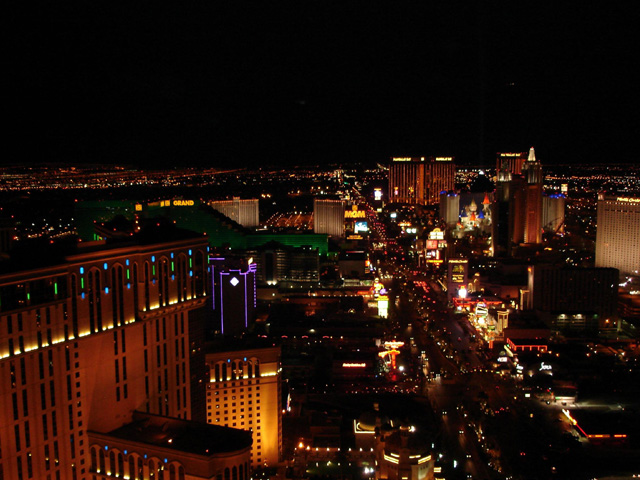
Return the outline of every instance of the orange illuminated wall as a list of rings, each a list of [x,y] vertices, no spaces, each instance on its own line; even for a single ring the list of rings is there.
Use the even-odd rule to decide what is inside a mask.
[[[251,460],[253,466],[273,466],[280,462],[282,455],[282,423],[280,347],[275,347],[211,352],[206,354],[205,360],[209,374],[206,393],[207,423],[252,431],[253,441]]]
[[[107,432],[131,421],[134,410],[187,419],[191,416],[189,353],[189,311],[204,305],[206,292],[206,238],[198,238],[86,250],[68,257],[60,265],[0,275],[0,443],[2,450],[0,467],[5,479],[90,478],[88,431]]]

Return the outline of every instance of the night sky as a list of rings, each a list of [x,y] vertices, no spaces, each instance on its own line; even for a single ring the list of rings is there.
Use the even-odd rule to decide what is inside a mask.
[[[542,163],[635,162],[639,128],[637,13],[617,5],[553,2],[383,2],[316,1],[243,3],[213,2],[177,2],[171,7],[158,7],[155,2],[134,2],[126,7],[108,2],[42,2],[39,7],[17,6],[9,10],[6,73],[9,82],[4,90],[6,152],[1,163],[48,162],[134,164],[144,167],[203,166],[215,167],[363,162],[385,162],[390,155],[456,155],[458,163],[495,165],[495,151],[524,151],[534,144]]]

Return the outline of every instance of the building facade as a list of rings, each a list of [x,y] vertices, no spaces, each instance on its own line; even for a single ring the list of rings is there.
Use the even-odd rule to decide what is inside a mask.
[[[534,148],[531,147],[527,160],[522,167],[522,171],[526,181],[525,199],[524,204],[525,209],[524,213],[525,223],[524,221],[523,243],[529,245],[537,245],[542,243],[542,207],[543,177],[541,164],[536,158]]]
[[[640,271],[640,197],[618,196],[607,196],[598,194],[597,217],[596,250],[595,266],[600,267],[609,267],[616,268],[622,273],[637,275]]]
[[[191,418],[191,410],[189,312],[204,305],[207,292],[206,263],[207,242],[204,236],[182,235],[173,240],[132,242],[118,246],[89,246],[46,267],[0,274],[0,443],[2,450],[0,469],[6,479],[92,479],[89,432],[109,432],[131,422],[135,411],[187,419]]]
[[[502,159],[503,168],[498,172],[495,197],[491,211],[492,215],[492,238],[494,254],[499,255],[505,254],[510,255],[514,247],[521,245],[535,246],[542,243],[543,218],[543,176],[541,164],[537,159],[532,146],[527,158],[523,160],[524,154],[507,154],[515,156]],[[520,167],[520,173],[515,173]],[[502,161],[500,155],[498,161]]]
[[[257,301],[256,286],[256,262],[249,262],[243,259],[229,259],[218,257],[210,257],[211,266],[212,306],[216,313],[214,330],[224,335],[238,336],[247,329],[253,321]]]
[[[317,284],[319,280],[319,256],[318,249],[311,246],[292,247],[284,245],[274,241],[247,251],[247,255],[251,255],[256,263],[256,277],[258,285],[276,285],[286,281],[292,284]]]
[[[282,459],[282,424],[280,347],[267,347],[225,351],[207,352],[205,358],[208,373],[207,384],[207,422],[214,425],[224,426],[251,431],[253,435],[253,444],[251,454],[251,463],[254,467],[273,466]]]
[[[545,232],[556,234],[560,234],[564,233],[565,207],[566,196],[562,194],[543,195],[542,222],[542,227]]]
[[[578,329],[590,329],[605,328],[614,323],[618,305],[618,270],[613,268],[589,268],[567,267],[562,268],[544,265],[528,266],[528,289],[530,293],[528,308],[538,311],[550,327],[564,327]],[[588,325],[590,319],[592,325]]]
[[[389,166],[389,183],[388,194],[390,203],[399,203],[429,205],[437,204],[440,199],[440,193],[454,189],[455,165],[452,157],[413,157],[393,157]]]
[[[528,158],[527,152],[499,152],[497,155],[496,165],[497,179],[499,181],[509,181],[513,175],[520,175],[522,172],[522,168],[525,162]]]
[[[314,212],[313,217],[314,233],[319,234],[326,234],[335,237],[343,237],[345,230],[345,202],[341,200],[321,199],[316,198],[314,201]]]
[[[105,480],[116,478],[135,480],[170,479],[177,480],[249,480],[251,467],[250,458],[252,439],[249,432],[180,419],[135,412],[131,422],[111,432],[106,433],[88,432],[90,447],[90,468],[92,480]]]
[[[219,212],[246,228],[259,227],[259,199],[241,199],[238,197],[233,197],[232,200],[214,201],[209,202],[208,205]]]

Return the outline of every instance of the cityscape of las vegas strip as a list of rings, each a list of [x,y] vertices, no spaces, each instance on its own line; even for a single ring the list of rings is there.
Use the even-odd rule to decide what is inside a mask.
[[[629,29],[627,12],[610,7],[471,2],[463,8],[434,2],[361,8],[349,2],[275,2],[259,6],[194,4],[158,8],[132,2],[124,16],[115,4],[43,4],[38,12],[9,11],[9,87],[2,102],[10,119],[0,171],[0,480],[625,480],[640,477],[640,166],[637,159],[637,102],[629,55],[636,28]]]
[[[640,280],[640,171],[632,166],[546,166],[532,147],[523,151],[497,153],[493,168],[458,166],[452,156],[391,157],[380,163],[287,168],[147,170],[124,166],[55,166],[7,167],[2,170],[2,252],[0,292],[2,315],[2,478],[176,479],[315,478],[388,479],[630,478],[637,471]]]

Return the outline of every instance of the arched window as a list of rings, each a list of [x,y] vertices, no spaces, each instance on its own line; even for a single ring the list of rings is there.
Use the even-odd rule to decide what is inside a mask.
[[[227,380],[227,365],[228,364],[224,363],[222,365],[222,380],[225,381]]]
[[[148,311],[150,308],[150,287],[151,279],[149,269],[149,262],[146,261],[144,264],[144,285],[145,307],[145,311]]]
[[[181,301],[186,301],[187,297],[187,262],[185,254],[181,253],[178,258],[178,272],[177,276],[178,284],[177,282],[178,292],[178,299]]]
[[[78,338],[79,333],[78,324],[78,316],[77,297],[78,293],[77,288],[77,279],[75,274],[71,274],[71,290],[72,312],[72,327],[74,338]]]
[[[156,477],[156,465],[154,461],[155,460],[150,460],[149,463],[149,478],[151,479],[155,479]]]
[[[183,466],[179,464],[178,469],[178,480],[185,480],[185,471]]]
[[[134,309],[136,317],[136,321],[138,318],[138,311],[140,307],[139,302],[138,279],[138,267],[137,263],[133,263],[133,285],[134,305]]]
[[[111,475],[115,475],[116,471],[116,462],[115,451],[111,450],[109,454],[109,471]]]
[[[230,471],[228,467],[224,469],[224,480],[230,480]]]
[[[248,378],[252,378],[253,374],[253,366],[251,361],[247,362],[247,374]]]
[[[215,379],[216,381],[220,381],[220,365],[218,362],[215,366]]]
[[[233,466],[232,471],[232,480],[238,480],[238,471],[236,466]]]
[[[97,460],[97,453],[95,448],[91,448],[91,471],[96,472],[98,467]]]
[[[121,265],[116,265],[111,268],[111,279],[112,311],[112,320],[113,326],[123,325],[124,321],[124,309],[123,288],[124,286],[123,269]]]
[[[240,464],[239,469],[239,480],[244,480],[243,470],[243,466],[244,465]]]
[[[159,306],[165,306],[169,304],[169,272],[168,261],[166,257],[161,257],[160,259],[158,280],[159,282],[158,290],[159,298]]]
[[[255,360],[254,369],[255,377],[258,378],[260,377],[260,365],[258,360],[257,359]]]
[[[129,455],[128,462],[128,472],[130,480],[135,480],[137,476],[136,475],[136,470],[135,459],[133,455]]]
[[[138,478],[139,480],[143,480],[144,476],[144,466],[143,461],[141,457],[138,457],[137,465],[138,471]]]
[[[101,286],[101,274],[99,269],[94,268],[89,271],[88,278],[88,287],[87,291],[89,299],[90,327],[92,332],[98,331],[98,332],[102,331],[102,314],[101,301],[102,297]]]
[[[119,476],[122,477],[124,476],[124,457],[122,453],[118,453],[118,469],[117,471]]]
[[[169,480],[176,480],[176,466],[173,464],[172,463],[169,467]]]
[[[231,363],[231,380],[235,380],[236,378],[236,363],[235,361]]]
[[[105,466],[105,457],[104,450],[101,448],[100,447],[99,454],[99,458],[100,472],[103,473],[106,471]]]
[[[205,294],[205,283],[206,279],[205,270],[205,263],[203,251],[197,250],[195,254],[194,276],[195,278],[195,288],[194,295],[199,297]]]

